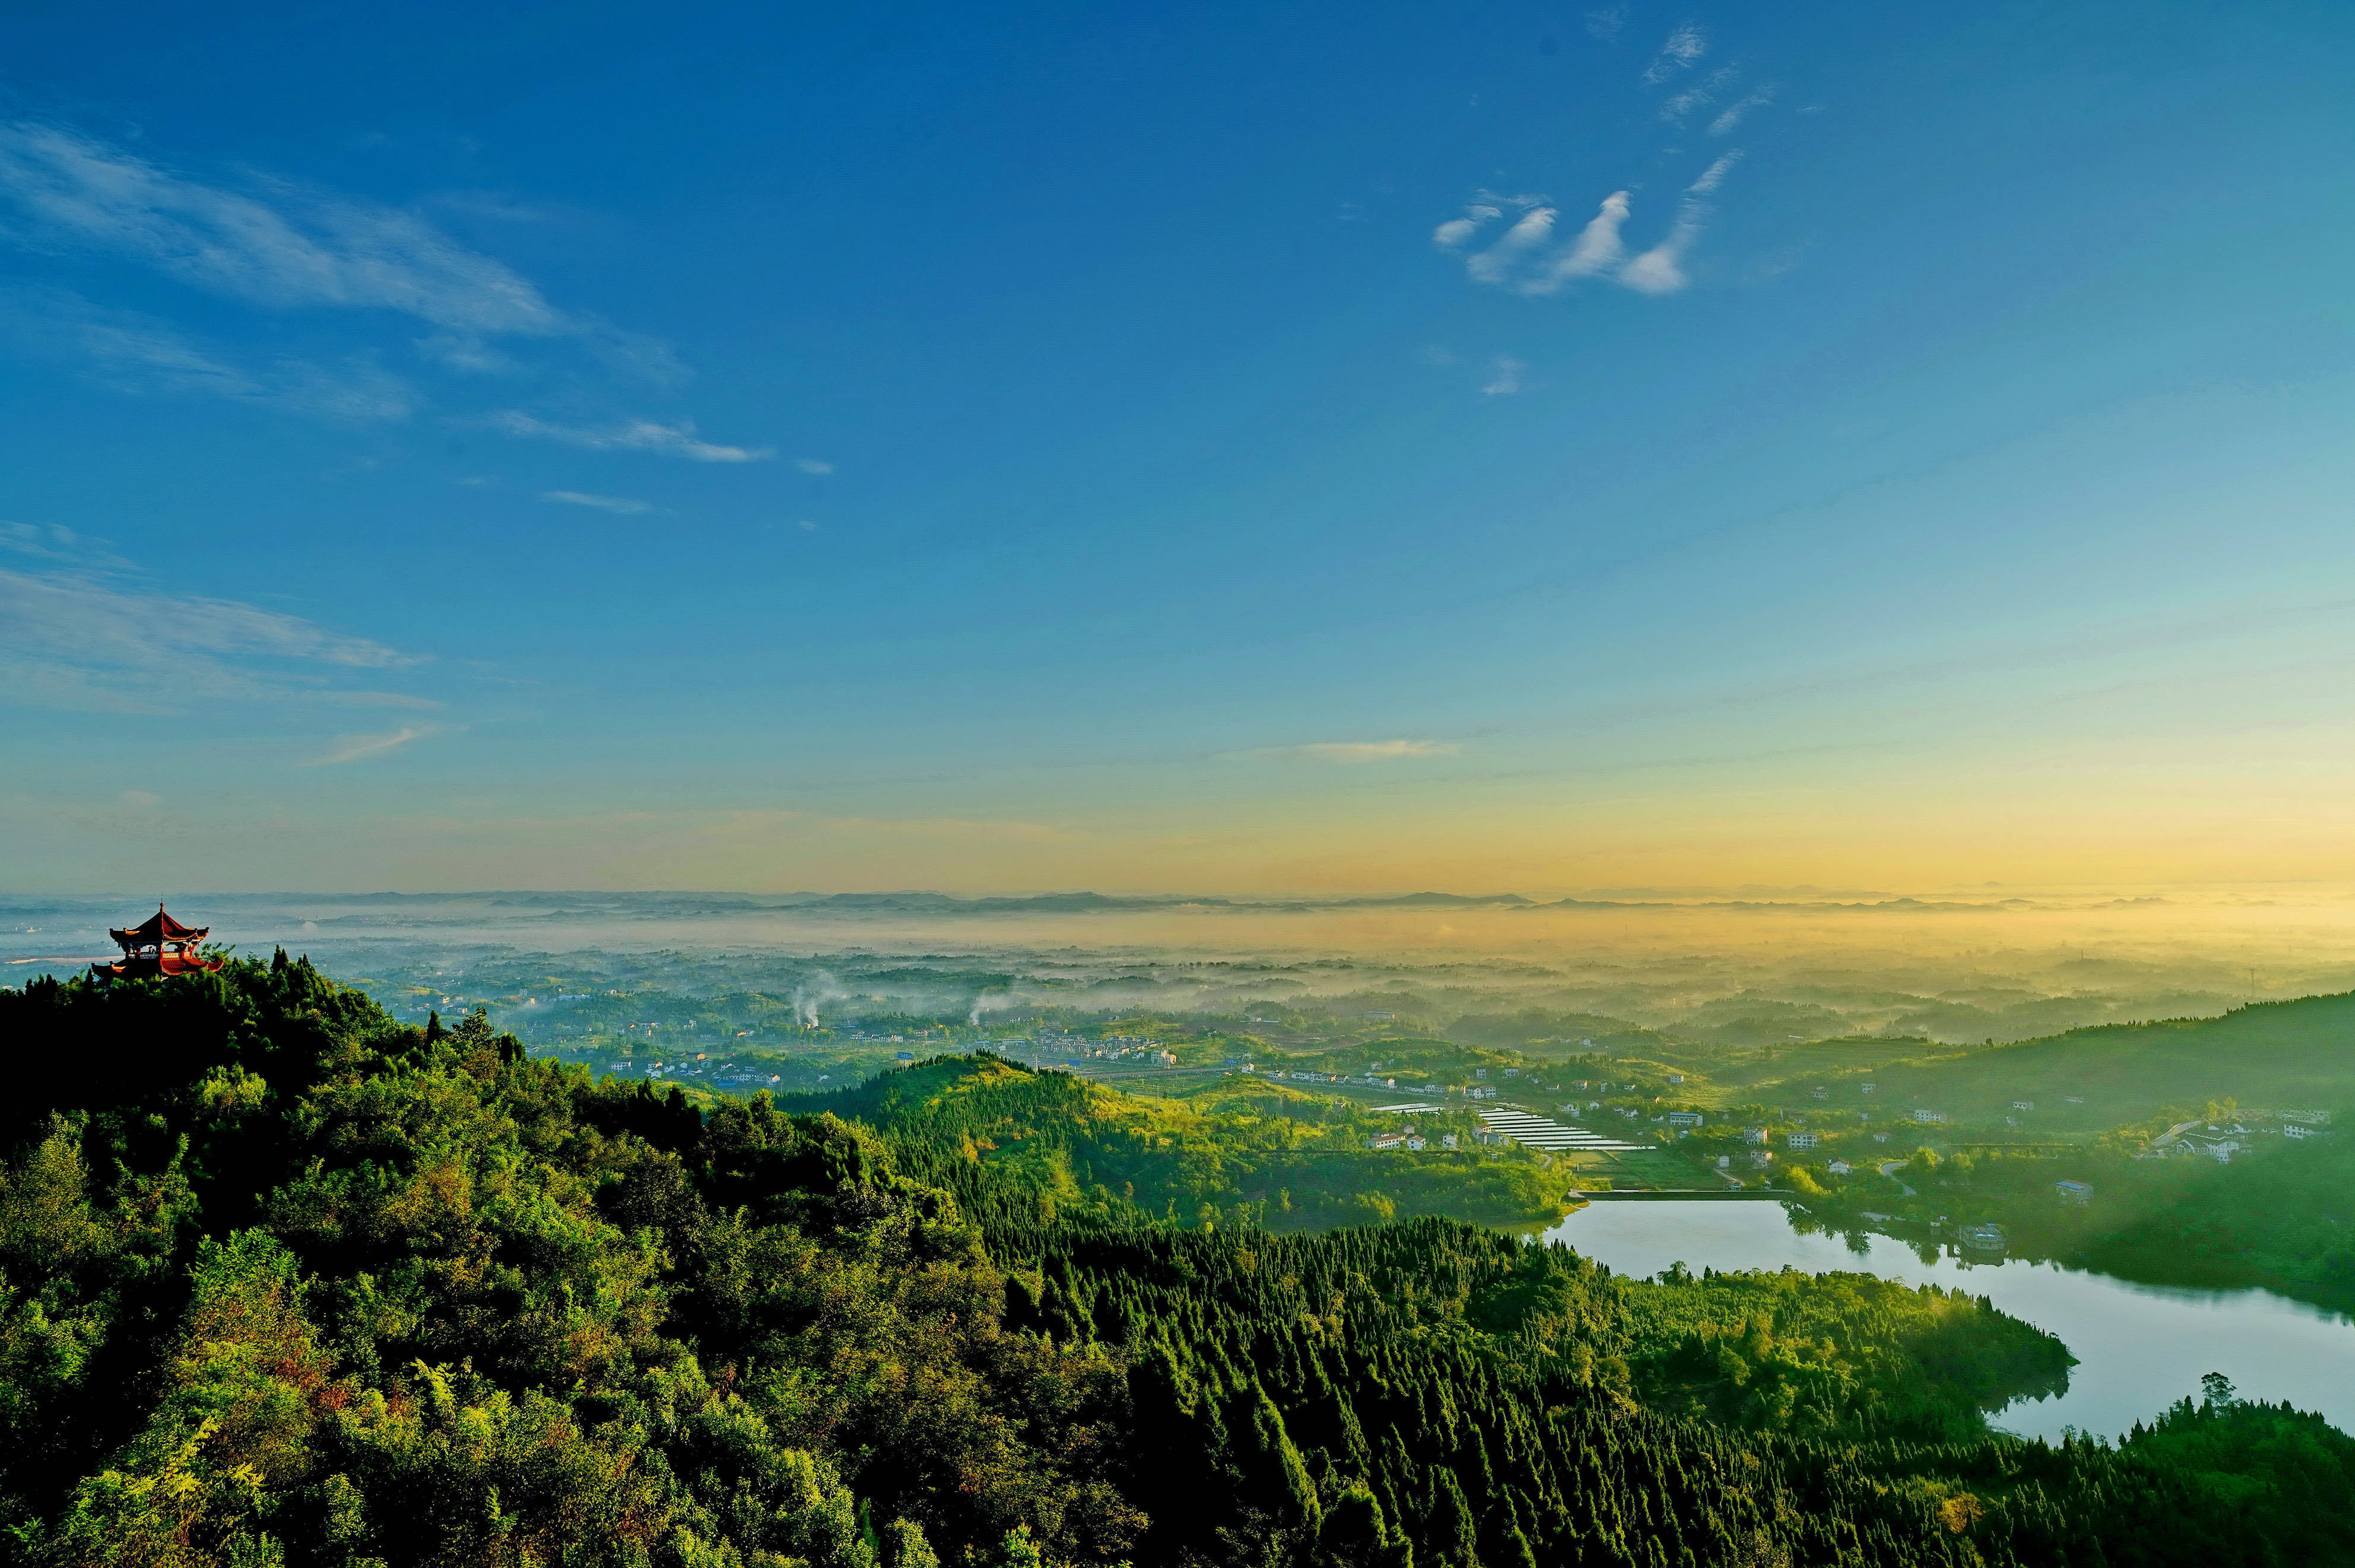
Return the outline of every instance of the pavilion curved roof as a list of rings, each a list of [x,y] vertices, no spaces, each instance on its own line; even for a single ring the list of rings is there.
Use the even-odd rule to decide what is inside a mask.
[[[135,928],[110,928],[110,936],[120,944],[127,947],[178,940],[202,940],[208,933],[208,927],[189,927],[171,917],[160,904],[156,914]]]

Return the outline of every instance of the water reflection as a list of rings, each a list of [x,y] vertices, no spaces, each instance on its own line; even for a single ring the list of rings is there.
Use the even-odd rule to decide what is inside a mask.
[[[2230,1378],[2244,1398],[2289,1402],[2355,1431],[2355,1320],[2260,1289],[2209,1290],[2144,1285],[1985,1252],[1946,1255],[1934,1243],[1909,1243],[1865,1231],[1833,1232],[1813,1217],[1768,1202],[1603,1202],[1569,1217],[1546,1234],[1623,1273],[1650,1276],[1680,1262],[1693,1268],[1867,1272],[1906,1282],[1963,1288],[2060,1337],[2079,1360],[2063,1396],[2019,1402],[1993,1419],[2004,1430],[2057,1439],[2066,1427],[2112,1437],[2185,1395],[2197,1396],[2201,1375],[2215,1371]]]

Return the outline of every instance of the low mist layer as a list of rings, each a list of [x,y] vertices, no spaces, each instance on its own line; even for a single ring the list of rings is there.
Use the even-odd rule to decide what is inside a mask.
[[[282,944],[370,980],[391,1001],[404,990],[442,1001],[554,1006],[562,991],[651,986],[687,995],[754,991],[786,999],[811,1026],[872,1014],[980,1023],[1049,1010],[1101,1015],[1144,1012],[1346,1020],[1374,1012],[1395,1028],[1534,1036],[1626,1023],[1726,1045],[1859,1033],[1960,1041],[2025,1039],[2083,1024],[2220,1013],[2246,1001],[2355,989],[2355,894],[2340,886],[1934,896],[1802,892],[1721,896],[1643,890],[1553,902],[1433,894],[1327,903],[1063,895],[964,900],[934,894],[804,895],[518,893],[463,895],[186,895],[173,910],[248,951]],[[129,894],[0,901],[0,952],[11,979],[72,969],[111,949],[104,928],[144,913],[144,899]]]

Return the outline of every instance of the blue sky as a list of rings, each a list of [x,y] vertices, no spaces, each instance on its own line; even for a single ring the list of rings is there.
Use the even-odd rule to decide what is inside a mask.
[[[2355,877],[2350,674],[2354,13],[2329,5],[1661,6],[1599,7],[510,7],[16,10],[0,22],[0,683],[12,739],[0,810],[19,887],[637,886],[1279,889]]]

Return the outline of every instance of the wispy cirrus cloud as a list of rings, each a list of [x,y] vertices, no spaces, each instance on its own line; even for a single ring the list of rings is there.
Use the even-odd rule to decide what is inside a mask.
[[[655,510],[652,503],[634,499],[565,490],[543,492],[540,500],[594,509],[620,515],[640,514]]]
[[[299,763],[302,767],[320,767],[342,765],[382,756],[416,741],[441,733],[442,726],[406,726],[397,730],[384,733],[346,735],[339,737],[327,752]]]
[[[1700,196],[1714,193],[1721,185],[1728,173],[1742,160],[1745,154],[1735,148],[1718,157],[1686,188],[1689,195]]]
[[[295,699],[429,707],[434,704],[405,694],[350,688],[350,677],[409,669],[423,661],[378,641],[341,632],[304,618],[238,601],[125,588],[82,571],[26,572],[0,569],[0,696],[26,705],[90,711],[163,713],[206,702]]]
[[[809,457],[794,459],[794,466],[805,473],[815,476],[830,475],[836,471],[836,464],[831,461]]]
[[[1399,738],[1377,741],[1322,742],[1260,748],[1221,754],[1225,758],[1243,760],[1297,760],[1349,765],[1459,755],[1461,748],[1459,743],[1435,740]]]
[[[1706,55],[1709,46],[1707,31],[1696,23],[1685,22],[1673,29],[1644,73],[1642,79],[1648,84],[1657,84],[1694,65]]]
[[[69,565],[85,570],[112,570],[128,568],[133,563],[115,552],[112,542],[86,535],[59,524],[39,525],[0,520],[0,548],[26,556]]]
[[[331,364],[285,355],[259,360],[197,339],[150,315],[99,305],[67,289],[29,287],[0,290],[0,341],[27,358],[59,363],[87,380],[133,395],[195,395],[218,397],[345,424],[395,422],[410,417],[421,396],[407,379],[386,371],[367,354],[355,354]]]
[[[1484,395],[1494,397],[1516,395],[1524,390],[1527,384],[1527,365],[1514,356],[1499,355],[1492,359],[1489,366],[1489,379],[1479,388]]]
[[[1771,86],[1753,90],[1714,117],[1707,129],[1711,135],[1721,136],[1731,133],[1751,112],[1774,101],[1774,90]]]
[[[368,307],[400,312],[453,332],[547,336],[579,329],[526,280],[491,258],[468,250],[421,219],[393,207],[307,190],[283,181],[256,181],[253,190],[240,191],[187,177],[69,129],[21,122],[0,129],[0,197],[16,211],[12,237],[35,247],[95,249],[138,260],[193,285],[271,308]]]
[[[521,410],[509,409],[492,414],[486,422],[493,428],[514,436],[547,440],[590,450],[635,450],[705,462],[737,463],[762,461],[773,456],[773,449],[742,447],[706,442],[697,436],[692,420],[668,424],[644,418],[625,419],[605,427],[568,425],[544,419]]]
[[[1740,73],[1736,67],[1725,66],[1712,71],[1707,78],[1664,101],[1659,111],[1660,119],[1679,126],[1691,112],[1712,104],[1738,80]]]
[[[314,340],[336,332],[361,341],[294,357],[226,348],[216,308],[208,332],[196,335],[157,319],[94,303],[65,287],[18,289],[0,309],[0,332],[38,356],[70,362],[79,373],[125,391],[209,396],[346,421],[401,418],[429,400],[414,382],[380,368],[379,357],[413,357],[415,369],[447,380],[556,374],[585,386],[613,378],[668,388],[688,376],[667,344],[558,305],[512,266],[457,240],[422,213],[253,171],[221,178],[196,175],[69,126],[22,120],[0,124],[0,239],[37,267],[45,260],[77,290],[93,287],[109,258],[144,268],[190,289],[282,318],[305,314]]]

